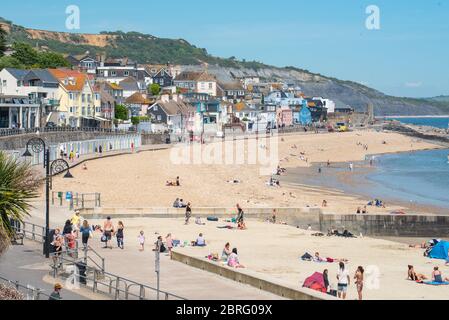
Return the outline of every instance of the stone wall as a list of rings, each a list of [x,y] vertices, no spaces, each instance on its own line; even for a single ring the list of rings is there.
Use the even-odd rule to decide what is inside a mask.
[[[170,135],[168,134],[156,134],[142,133],[142,145],[147,145],[162,144],[166,144],[168,138],[170,138]]]
[[[313,230],[319,230],[324,233],[333,227],[340,230],[346,229],[357,235],[361,233],[366,236],[443,237],[449,237],[449,216],[421,215],[349,215],[323,214],[319,208],[278,208],[277,213],[277,222],[283,221],[291,226],[305,229],[310,225]],[[82,216],[88,219],[103,219],[107,216],[114,218],[181,218],[185,216],[185,209],[165,208],[97,208],[93,209],[86,209],[82,212]],[[236,216],[236,208],[193,208],[192,217],[200,216],[204,219],[211,215],[221,219]],[[272,208],[245,208],[245,217],[264,221],[272,216]]]
[[[259,274],[253,274],[247,270],[236,270],[207,260],[189,256],[173,250],[172,260],[209,272],[216,274],[228,279],[241,283],[246,284],[261,290],[269,292],[288,299],[297,300],[337,300],[334,297],[304,288],[296,288],[284,286],[276,283],[271,279],[267,278],[263,275]]]
[[[111,134],[105,134],[94,132],[72,131],[74,132],[47,132],[39,134],[39,138],[44,139],[49,145],[67,142],[76,141],[80,141],[98,139],[107,136],[111,136]],[[0,137],[0,150],[17,150],[24,149],[28,140],[34,137],[38,136],[34,134],[23,134],[14,136]]]
[[[449,237],[449,216],[419,215],[340,215],[320,214],[320,231],[325,232],[332,227],[341,229],[344,228],[357,235],[361,233],[368,236],[382,236],[415,237]]]

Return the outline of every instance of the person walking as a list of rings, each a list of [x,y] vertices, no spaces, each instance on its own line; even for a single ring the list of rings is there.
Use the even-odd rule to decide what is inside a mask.
[[[109,248],[108,243],[110,240],[111,242],[113,231],[114,233],[114,228],[111,217],[107,217],[106,221],[104,222],[103,235],[105,242],[105,247],[103,248]],[[112,245],[111,244],[110,249],[112,249]]]
[[[82,226],[80,227],[80,231],[82,239],[82,243],[85,249],[86,248],[88,247],[88,241],[91,235],[92,229],[89,224],[87,220],[84,220]]]
[[[364,268],[361,266],[359,266],[356,272],[354,277],[357,290],[358,294],[358,297],[360,301],[363,300],[362,291],[363,291],[364,279]]]
[[[173,241],[171,233],[169,233],[166,238],[166,243],[169,253],[170,258],[172,257],[173,243]]]
[[[51,294],[49,298],[49,300],[62,300],[61,294],[60,293],[62,289],[62,285],[58,283],[57,282],[54,286],[54,290]]]
[[[189,202],[186,207],[185,220],[185,225],[188,225],[192,214],[191,203]]]
[[[117,240],[117,244],[118,248],[122,249],[123,251],[124,247],[124,225],[122,221],[119,221],[118,223],[116,235]]]
[[[339,262],[339,269],[337,274],[338,286],[338,298],[345,299],[346,299],[347,291],[348,287],[350,284],[350,277],[348,271],[343,262]]]

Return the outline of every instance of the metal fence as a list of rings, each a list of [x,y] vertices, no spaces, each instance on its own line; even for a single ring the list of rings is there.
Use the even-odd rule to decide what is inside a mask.
[[[71,192],[71,197],[67,200],[67,192],[63,192],[59,191],[59,192],[52,191],[51,200],[51,205],[56,205],[61,207],[68,206],[69,210],[79,209],[83,209],[87,208],[89,209],[101,207],[101,193],[75,193]]]
[[[76,246],[73,250],[65,246],[64,250],[58,253],[51,253],[52,262],[51,267],[51,273],[55,278],[64,275],[64,266],[74,266],[74,270],[73,279],[94,292],[108,295],[117,300],[159,300],[161,295],[166,300],[187,300],[177,295],[146,285],[137,282],[105,271],[105,258],[100,255],[90,246],[79,246],[76,240]],[[39,242],[43,244],[45,239],[45,227],[36,225],[31,223],[19,223],[15,222],[11,224],[15,232],[15,237],[19,237]],[[37,289],[33,289],[42,296],[42,291]],[[84,266],[85,270],[79,270],[83,268]]]
[[[187,300],[177,295],[146,285],[107,272],[103,272],[93,267],[88,266],[80,260],[66,258],[62,256],[57,256],[52,265],[52,274],[54,278],[58,277],[65,274],[64,266],[73,266],[76,268],[70,268],[73,274],[65,275],[72,285],[79,285],[88,288],[94,292],[107,295],[116,300],[159,300],[161,295],[166,300]]]
[[[25,285],[20,283],[19,281],[15,281],[7,279],[1,276],[0,277],[0,282],[6,285],[16,289],[19,292],[23,294],[24,298],[24,300],[49,300],[51,296],[43,292],[44,290],[35,287],[28,284]]]
[[[52,128],[48,127],[40,127],[42,128],[20,129],[0,129],[0,136],[11,136],[31,134],[41,133],[64,132],[84,132],[105,133],[124,134],[135,133],[135,131],[128,130],[114,129],[90,128],[83,128],[61,127],[56,127]]]

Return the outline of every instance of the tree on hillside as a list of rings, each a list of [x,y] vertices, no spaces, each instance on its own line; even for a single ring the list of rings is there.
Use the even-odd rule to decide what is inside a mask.
[[[161,88],[159,84],[155,83],[153,83],[152,85],[151,83],[149,90],[153,96],[154,96],[158,95],[161,91]]]
[[[38,54],[38,64],[40,68],[45,68],[43,69],[50,68],[69,67],[70,65],[68,61],[60,54],[52,52],[43,52]]]
[[[115,119],[124,120],[128,120],[128,109],[123,105],[117,105],[115,109]]]
[[[7,31],[3,30],[2,26],[0,26],[0,57],[2,57],[3,56],[5,51],[6,51],[6,32]]]
[[[31,166],[28,162],[21,162],[13,158],[5,153],[0,151],[0,255],[5,252],[10,243],[13,232],[11,224],[11,219],[22,222],[24,218],[28,215],[31,207],[30,201],[38,196],[37,191],[41,184],[42,180],[38,178]]]
[[[22,63],[23,65],[28,66],[34,66],[38,64],[39,60],[39,55],[37,51],[31,46],[29,44],[23,43],[17,43],[17,42],[13,44],[13,50],[15,51],[12,56]]]
[[[9,56],[4,56],[0,58],[0,70],[4,69],[5,68],[13,68],[22,69],[26,67],[17,59],[13,57]]]

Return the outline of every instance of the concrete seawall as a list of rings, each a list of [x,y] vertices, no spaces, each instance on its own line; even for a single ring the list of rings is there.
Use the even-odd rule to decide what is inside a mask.
[[[307,289],[300,288],[298,289],[281,285],[274,282],[267,278],[265,280],[263,275],[256,275],[251,272],[252,271],[232,269],[214,262],[211,262],[207,260],[189,256],[173,250],[172,260],[209,272],[240,283],[249,285],[258,289],[272,293],[288,299],[297,300],[336,300],[336,298]]]
[[[91,140],[96,139],[107,136],[111,136],[111,134],[107,133],[90,132],[78,131],[68,132],[46,132],[39,134],[39,138],[43,139],[49,144],[66,143],[64,142],[78,141]],[[13,136],[5,137],[0,137],[0,150],[17,150],[25,148],[28,141],[30,139],[38,136],[35,134],[24,134],[22,135]]]
[[[365,215],[343,215],[322,213],[320,208],[276,208],[278,222],[283,221],[289,225],[305,229],[310,225],[313,229],[326,233],[332,227],[340,229],[344,228],[357,235],[361,233],[367,236],[442,237],[449,237],[449,216],[439,215],[375,215],[371,214]],[[185,210],[172,208],[96,208],[94,209],[83,209],[81,215],[87,219],[103,219],[108,216],[115,218],[181,218],[185,216]],[[193,208],[192,218],[198,216],[204,219],[211,215],[222,219],[236,216],[236,208]],[[252,219],[265,220],[271,217],[273,208],[245,208],[245,217]]]

